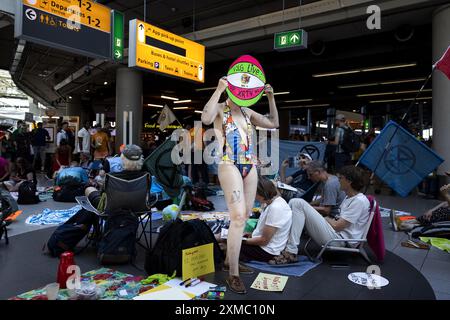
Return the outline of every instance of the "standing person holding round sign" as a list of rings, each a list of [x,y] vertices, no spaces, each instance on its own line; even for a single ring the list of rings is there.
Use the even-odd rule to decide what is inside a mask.
[[[224,192],[226,202],[229,209],[231,222],[228,234],[227,249],[224,271],[229,271],[227,283],[232,291],[242,294],[246,293],[246,289],[238,273],[250,273],[254,271],[239,264],[239,257],[244,226],[253,206],[256,193],[257,182],[256,157],[253,153],[254,143],[254,126],[270,129],[278,128],[279,124],[278,116],[273,89],[269,84],[265,84],[265,76],[261,66],[255,58],[247,55],[239,58],[232,64],[227,76],[220,79],[216,90],[205,106],[202,115],[202,122],[206,125],[213,123],[219,145],[223,147],[223,153],[218,168],[219,181]],[[270,115],[266,117],[248,108],[259,100],[265,91],[269,101]],[[227,97],[225,102],[219,103],[219,99],[226,89]]]

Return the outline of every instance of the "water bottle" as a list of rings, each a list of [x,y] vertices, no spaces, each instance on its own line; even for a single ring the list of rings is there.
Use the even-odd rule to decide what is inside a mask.
[[[74,257],[74,253],[69,251],[62,253],[60,256],[60,260],[58,268],[57,279],[57,283],[59,283],[61,289],[66,289],[66,284],[67,280],[71,275],[67,273],[67,269],[72,265],[75,265]]]

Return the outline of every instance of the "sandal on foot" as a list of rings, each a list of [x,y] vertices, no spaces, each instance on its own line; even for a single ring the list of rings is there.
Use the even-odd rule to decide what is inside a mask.
[[[239,276],[229,276],[226,282],[230,289],[232,291],[239,294],[246,294],[247,292],[244,284],[240,278]]]
[[[268,262],[268,263],[272,265],[276,265],[285,264],[294,263],[298,262],[298,258],[296,254],[293,254],[286,251],[284,251],[279,254],[281,255],[276,256]]]

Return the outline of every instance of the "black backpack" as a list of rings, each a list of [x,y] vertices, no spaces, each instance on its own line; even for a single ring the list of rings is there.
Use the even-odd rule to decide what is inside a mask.
[[[149,275],[159,273],[172,275],[175,270],[178,277],[182,275],[182,250],[210,243],[214,243],[214,260],[217,265],[224,259],[222,253],[212,231],[204,221],[196,219],[187,221],[177,220],[166,224],[162,227],[156,243],[152,251],[148,252],[145,261],[145,270]]]
[[[58,258],[62,252],[69,251],[74,252],[77,245],[88,233],[93,225],[96,231],[98,227],[98,217],[93,213],[83,209],[81,209],[66,222],[58,227],[51,236],[47,243],[47,247],[51,255]],[[82,252],[80,250],[76,253]]]
[[[136,250],[135,246],[137,229],[139,225],[139,219],[135,214],[128,210],[117,210],[110,215],[106,220],[104,234],[99,244],[98,251],[98,257],[101,264],[124,264],[132,261],[136,255]]]
[[[11,196],[9,192],[4,190],[0,190],[0,201],[1,205],[0,209],[1,215],[3,219],[7,218],[10,215],[14,213],[19,210],[18,205],[15,199]]]
[[[84,196],[85,190],[85,185],[80,183],[71,183],[67,184],[63,184],[62,186],[58,186],[54,188],[54,191],[52,196],[54,201],[59,202],[76,202],[75,197],[80,196]]]
[[[20,184],[18,192],[18,198],[17,203],[20,204],[36,204],[40,202],[40,200],[37,193],[37,188],[35,183],[30,181],[25,181]]]
[[[349,127],[344,127],[344,134],[343,139],[341,145],[343,150],[348,153],[355,152],[357,152],[360,148],[360,137]]]

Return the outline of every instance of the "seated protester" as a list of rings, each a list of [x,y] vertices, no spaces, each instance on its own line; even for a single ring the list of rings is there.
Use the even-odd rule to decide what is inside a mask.
[[[80,167],[86,170],[88,170],[91,163],[90,159],[90,155],[87,153],[81,152],[80,155]]]
[[[127,145],[124,149],[121,155],[123,166],[123,171],[116,173],[111,173],[111,175],[124,180],[133,180],[138,178],[146,174],[147,172],[141,171],[143,164],[142,150],[139,146],[135,145]],[[96,207],[100,201],[101,196],[101,192],[95,188],[90,187],[86,189],[85,193],[88,198],[93,206]],[[125,203],[128,199],[124,199]]]
[[[301,233],[305,226],[308,233],[317,244],[322,245],[333,239],[361,239],[369,218],[370,203],[366,196],[359,192],[363,187],[363,173],[361,169],[353,166],[344,166],[338,173],[341,189],[345,192],[346,197],[342,202],[339,208],[339,215],[335,217],[324,217],[312,206],[302,199],[293,199],[288,203],[292,210],[293,219],[291,233],[287,245],[286,250],[297,252]],[[334,242],[333,246],[346,246],[345,242]],[[358,243],[350,242],[347,243],[351,246]]]
[[[69,167],[63,167],[56,172],[55,179],[55,185],[60,186],[67,184],[74,183],[83,184],[87,184],[89,180],[86,170],[80,167],[77,161],[72,161]]]
[[[313,161],[308,164],[307,171],[309,178],[315,183],[320,182],[319,188],[321,195],[319,200],[311,202],[311,206],[323,216],[336,216],[339,212],[339,207],[345,197],[345,193],[341,190],[338,178],[335,176],[328,173],[325,169],[321,161]]]
[[[259,219],[253,233],[247,235],[248,239],[242,243],[240,254],[240,261],[259,261],[266,262],[272,259],[279,254],[285,247],[287,242],[292,221],[292,213],[290,207],[286,202],[279,194],[276,187],[272,181],[259,175],[258,180],[256,199],[261,203],[265,204],[266,206]],[[239,266],[240,272],[245,273],[242,269],[248,269],[243,266]]]
[[[400,220],[400,216],[396,216],[392,211],[390,217],[394,231],[402,230],[404,231],[408,231],[415,227],[420,225],[424,226],[439,222],[450,221],[450,196],[448,192],[450,189],[450,184],[446,184],[440,188],[440,192],[441,196],[446,200],[435,207],[427,211],[421,216],[415,219],[403,221]]]
[[[0,182],[6,181],[9,180],[10,172],[10,162],[5,158],[1,156],[0,157]]]
[[[282,192],[282,195],[285,200],[288,201],[292,198],[298,198],[302,196],[305,192],[313,186],[314,182],[309,179],[308,175],[306,170],[307,166],[312,160],[311,156],[305,153],[301,153],[298,157],[299,159],[298,164],[300,169],[290,176],[286,177],[286,169],[289,165],[289,160],[287,159],[282,162],[280,170],[280,181],[286,184],[290,185],[299,191],[296,193],[286,192]]]
[[[20,185],[25,181],[29,181],[37,183],[36,174],[32,167],[25,158],[18,157],[13,165],[10,176],[10,180],[4,182],[3,184],[6,189],[10,192],[18,192]]]

